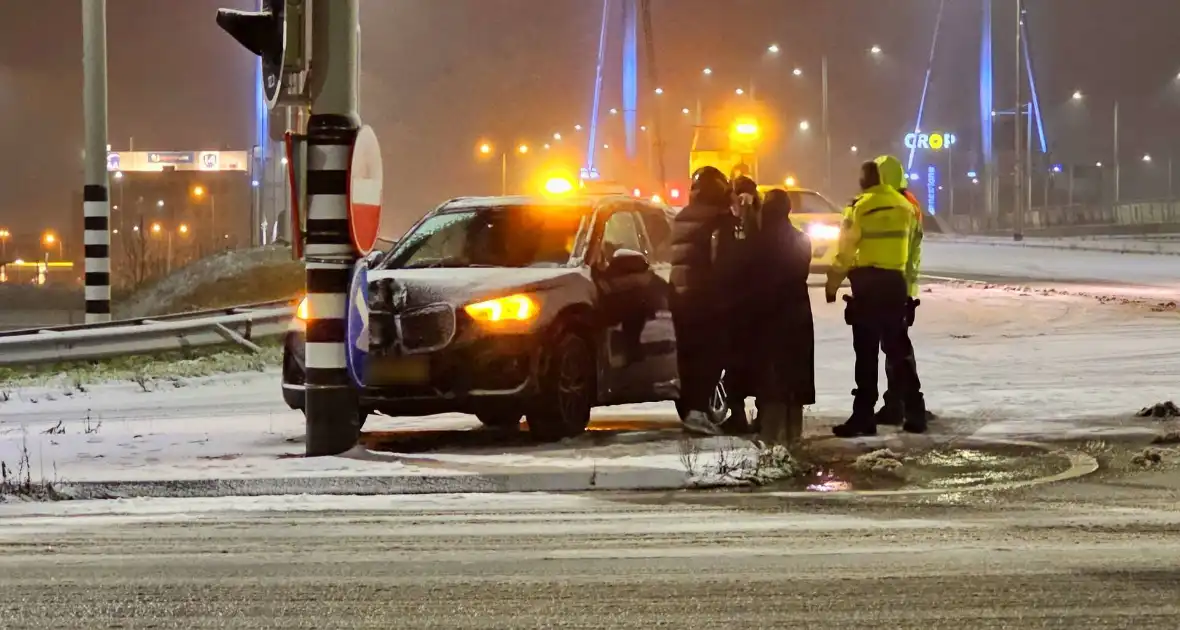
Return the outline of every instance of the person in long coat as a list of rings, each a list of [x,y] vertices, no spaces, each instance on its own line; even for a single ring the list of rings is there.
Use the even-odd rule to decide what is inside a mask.
[[[772,442],[788,442],[800,438],[802,406],[815,403],[814,327],[808,284],[812,251],[809,238],[792,224],[789,218],[791,200],[784,190],[771,190],[762,202],[757,229],[747,231],[748,253],[745,262],[749,267],[744,295],[737,301],[744,305],[742,323],[747,331],[734,343],[745,346],[744,353],[750,360],[752,391],[757,400],[758,417],[756,429]],[[786,414],[769,430],[780,434],[768,436],[764,423],[771,414]],[[788,428],[787,434],[781,434],[783,426]]]

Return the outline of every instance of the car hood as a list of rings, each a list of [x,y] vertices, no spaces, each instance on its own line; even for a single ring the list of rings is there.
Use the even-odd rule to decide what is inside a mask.
[[[383,279],[393,279],[406,290],[406,306],[412,308],[442,302],[446,302],[456,306],[474,301],[499,297],[513,293],[544,290],[573,280],[582,276],[580,269],[562,268],[431,268],[427,269],[377,270],[367,272],[370,283]]]

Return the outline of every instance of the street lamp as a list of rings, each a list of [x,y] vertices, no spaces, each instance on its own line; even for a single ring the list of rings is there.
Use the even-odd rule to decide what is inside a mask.
[[[554,133],[552,137],[554,138],[552,139],[558,141],[562,140],[562,135],[559,133]]]
[[[683,115],[689,115],[691,110],[688,108],[684,108],[681,110]]]
[[[1146,154],[1142,157],[1142,161],[1148,163],[1152,162],[1153,158],[1150,154]]]
[[[796,67],[793,71],[793,75],[797,77],[802,76],[803,72],[802,68]]]
[[[43,234],[42,242],[47,249],[51,249],[56,244],[59,250],[59,258],[64,259],[64,244],[53,231],[48,231]],[[49,254],[47,250],[46,255],[46,261],[48,258]]]
[[[179,233],[183,234],[187,234],[189,232],[189,228],[187,224],[181,224],[178,229]]]
[[[739,96],[743,95],[746,91],[744,89],[739,87],[735,90],[735,94]]]
[[[707,67],[703,69],[702,73],[707,76],[711,75],[714,71],[709,67]]]
[[[780,52],[780,47],[776,44],[772,44],[768,46],[767,51],[772,54],[776,54]]]
[[[854,145],[850,148],[851,153],[856,154],[857,154],[859,150],[858,146]]]
[[[164,200],[160,199],[159,201],[158,199],[157,204],[156,204],[158,208],[162,208],[166,205],[165,204]]]
[[[662,88],[658,87],[655,90],[655,94],[660,95],[661,95],[665,92],[664,91]]]
[[[616,108],[611,108],[608,112],[612,115],[617,115],[618,113],[618,109]]]
[[[878,45],[873,45],[870,49],[870,53],[874,55],[880,55],[882,52],[882,48]]]
[[[799,128],[800,130],[805,132],[809,130],[810,128],[810,124],[808,121],[804,120],[799,123]]]
[[[508,152],[500,152],[501,164],[501,195],[507,196]],[[489,156],[495,153],[495,148],[491,143],[483,142],[477,146],[478,152],[481,156]],[[521,155],[527,154],[530,149],[528,145],[522,143],[516,147],[516,152]],[[544,145],[546,149],[551,145]],[[556,138],[560,134],[554,134]]]

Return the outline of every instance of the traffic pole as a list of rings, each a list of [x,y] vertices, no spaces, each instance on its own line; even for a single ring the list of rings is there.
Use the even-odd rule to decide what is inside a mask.
[[[305,257],[308,318],[306,325],[306,387],[305,391],[306,449],[307,456],[337,455],[353,448],[360,431],[357,392],[351,384],[346,362],[346,324],[348,309],[348,293],[355,256],[350,237],[348,194],[349,169],[354,142],[359,128],[357,63],[359,16],[358,0],[317,0],[312,7],[312,101],[307,136],[307,208]]]
[[[83,54],[84,76],[85,175],[83,192],[84,234],[84,264],[85,320],[87,324],[111,321],[111,288],[109,175],[107,167],[108,136],[106,23],[106,0],[82,0]]]

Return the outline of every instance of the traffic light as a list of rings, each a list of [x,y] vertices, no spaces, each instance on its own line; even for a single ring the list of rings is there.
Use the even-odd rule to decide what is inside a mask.
[[[261,11],[244,11],[233,9],[219,9],[216,20],[218,25],[244,47],[261,58],[264,93],[268,106],[272,108],[278,104],[284,88],[284,77],[288,74],[303,70],[304,0],[262,0]]]

